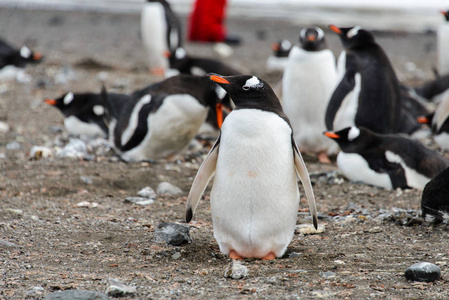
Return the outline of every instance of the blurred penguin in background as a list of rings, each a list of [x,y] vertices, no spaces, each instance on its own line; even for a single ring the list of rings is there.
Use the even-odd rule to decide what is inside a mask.
[[[168,60],[164,54],[168,51],[173,51],[182,45],[182,33],[180,23],[178,19],[172,10],[169,4],[166,0],[147,0],[143,7],[141,15],[141,28],[142,40],[147,51],[149,61],[150,73],[163,76],[169,65]]]
[[[438,68],[438,72],[440,76],[443,75],[449,74],[449,10],[441,11],[445,19],[444,23],[440,25],[437,29],[437,46]]]
[[[37,63],[41,62],[42,58],[41,53],[30,50],[27,46],[22,46],[19,50],[9,44],[5,40],[0,39],[0,80],[11,80],[15,79],[19,82],[26,82],[30,80],[29,75],[26,75],[24,70],[27,64],[32,63]]]

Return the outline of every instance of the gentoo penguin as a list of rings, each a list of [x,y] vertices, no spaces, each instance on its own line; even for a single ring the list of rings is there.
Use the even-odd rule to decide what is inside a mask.
[[[373,35],[359,26],[346,28],[339,28],[331,24],[329,28],[340,36],[345,49],[344,57],[339,59],[344,62],[345,70],[340,82],[333,93],[326,112],[325,120],[328,130],[340,130],[346,127],[357,126],[365,127],[377,133],[391,133],[400,131],[401,107],[401,101],[399,84],[390,62],[388,58],[380,46],[376,43]]]
[[[428,100],[438,103],[448,96],[449,96],[449,73],[438,77],[434,79],[427,81],[420,86],[414,88],[417,94],[422,97]]]
[[[224,121],[220,135],[196,175],[187,200],[186,221],[190,223],[201,196],[211,178],[215,175],[210,197],[214,234],[222,253],[234,259],[247,258],[272,259],[283,255],[293,236],[299,205],[299,193],[296,177],[298,173],[304,187],[315,228],[317,227],[317,212],[312,188],[306,167],[294,140],[292,129],[279,101],[269,85],[263,80],[251,75],[221,76],[212,74],[210,78],[224,88],[233,100],[236,106]]]
[[[172,10],[169,4],[166,0],[147,0],[143,7],[141,15],[141,30],[142,40],[147,52],[149,58],[150,70],[153,73],[159,75],[163,75],[169,64],[167,58],[163,55],[167,51],[175,51],[177,48],[182,46],[182,33],[180,23],[177,17]]]
[[[276,42],[272,44],[272,54],[267,58],[266,67],[266,71],[270,72],[280,71],[283,72],[287,64],[288,57],[292,47],[292,43],[288,40],[283,39]]]
[[[445,19],[443,23],[437,27],[437,49],[438,69],[438,73],[443,76],[445,75],[449,75],[449,17],[449,10],[441,11]]]
[[[207,58],[195,57],[188,55],[184,48],[179,47],[174,51],[170,53],[167,52],[166,55],[169,59],[170,69],[176,70],[182,74],[187,74],[200,76],[204,76],[210,73],[217,73],[227,75],[237,75],[242,73],[239,71],[219,61]]]
[[[24,72],[25,66],[29,63],[37,63],[41,61],[42,57],[41,53],[32,51],[26,46],[22,46],[19,50],[10,45],[5,41],[0,39],[0,80],[6,80],[17,79],[18,81],[22,81],[22,78],[26,77]]]
[[[167,79],[146,90],[146,94],[141,91],[133,95],[131,100],[124,103],[118,110],[111,107],[109,97],[104,89],[102,94],[109,125],[109,140],[114,149],[124,161],[131,162],[169,158],[186,148],[197,133],[200,127],[206,119],[209,109],[215,107],[218,100],[215,84],[209,80],[207,76],[202,77],[185,75],[179,75]]]
[[[301,47],[294,46],[290,52],[287,65],[284,72],[282,82],[283,99],[282,103],[284,111],[289,118],[292,126],[296,142],[302,151],[316,153],[321,162],[330,163],[328,156],[329,155],[338,153],[338,145],[333,141],[323,136],[322,133],[326,128],[324,119],[328,103],[337,82],[336,64],[334,55],[327,47],[323,31],[317,27],[306,27],[301,30],[299,40]]]
[[[449,166],[449,162],[446,158],[435,152],[427,148],[418,141],[394,134],[377,134],[367,129],[353,126],[336,132],[332,132],[328,131],[324,133],[327,137],[334,139],[339,145],[342,151],[337,155],[337,164],[340,171],[349,179],[353,181],[361,181],[365,183],[389,189],[404,188],[410,188],[423,189],[426,183],[443,170]]]
[[[54,106],[62,112],[64,116],[64,125],[68,133],[72,135],[84,135],[92,137],[107,137],[108,133],[108,128],[104,120],[104,107],[102,103],[100,95],[97,93],[77,93],[69,92],[56,99],[46,98],[45,102],[50,105]],[[118,106],[119,102],[129,100],[130,96],[119,94],[111,94],[109,95],[112,105]]]
[[[421,204],[422,212],[422,216],[425,220],[428,215],[434,217],[435,223],[439,223],[443,221],[443,214],[449,214],[449,168],[447,168],[444,170],[427,183],[423,190]]]
[[[442,100],[433,113],[418,118],[418,122],[423,124],[427,124],[431,126],[432,131],[434,135],[434,140],[436,143],[442,150],[449,151],[449,95],[443,100]]]

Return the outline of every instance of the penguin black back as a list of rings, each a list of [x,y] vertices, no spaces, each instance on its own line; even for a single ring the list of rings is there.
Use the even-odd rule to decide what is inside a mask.
[[[439,223],[443,221],[443,213],[449,213],[449,167],[440,173],[427,183],[423,191],[421,203],[422,216],[425,220],[427,215],[433,216],[435,219],[435,223]]]
[[[8,44],[6,41],[0,39],[0,69],[8,65],[11,65],[22,68],[26,66],[26,64],[31,63],[39,63],[42,59],[42,55],[38,52],[34,52],[30,50],[27,46],[23,46],[21,49],[17,49]]]

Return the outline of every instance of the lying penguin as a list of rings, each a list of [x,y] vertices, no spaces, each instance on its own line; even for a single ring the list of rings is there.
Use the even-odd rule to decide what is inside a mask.
[[[56,99],[48,98],[44,102],[59,109],[64,116],[64,125],[68,133],[72,135],[84,135],[90,137],[108,137],[108,128],[104,118],[104,107],[102,103],[100,94],[87,92],[85,93],[77,93],[69,92]],[[119,106],[120,102],[127,101],[131,98],[127,95],[111,93],[113,94],[109,94],[111,105]]]
[[[250,75],[224,76],[210,75],[211,79],[225,89],[233,100],[236,106],[224,121],[220,135],[196,175],[187,200],[186,221],[190,222],[203,192],[214,175],[214,181],[210,197],[214,234],[222,253],[234,259],[248,258],[273,259],[283,255],[293,236],[299,205],[299,192],[297,184],[297,173],[303,183],[314,225],[317,229],[317,213],[314,195],[306,167],[293,137],[293,131],[278,99],[269,85],[263,80]]]
[[[397,135],[391,134],[377,134],[367,129],[353,126],[336,132],[327,131],[324,134],[338,143],[342,151],[337,155],[337,164],[339,169],[345,177],[353,181],[359,181],[376,186],[388,189],[405,188],[414,188],[422,190],[427,183],[440,172],[449,166],[449,160],[437,153],[427,148],[418,141]]]
[[[24,70],[27,64],[32,63],[37,63],[41,62],[43,58],[41,52],[34,52],[26,46],[22,46],[19,50],[9,44],[5,41],[0,39],[0,80],[8,80],[15,79],[20,82],[21,81],[26,81],[26,75]]]

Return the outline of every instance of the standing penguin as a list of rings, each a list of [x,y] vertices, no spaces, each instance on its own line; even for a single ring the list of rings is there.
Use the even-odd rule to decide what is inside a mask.
[[[324,134],[338,143],[342,151],[337,155],[337,164],[340,171],[349,179],[353,181],[361,181],[365,183],[389,189],[404,188],[410,188],[423,189],[426,183],[443,170],[449,166],[449,162],[446,158],[422,145],[420,142],[402,136],[391,134],[377,134],[367,129],[353,126],[336,132],[325,132]]]
[[[207,76],[202,77],[183,75],[169,78],[134,94],[131,100],[126,102],[118,109],[114,108],[111,104],[110,98],[104,89],[102,93],[105,109],[105,113],[108,118],[109,128],[109,140],[114,149],[124,161],[131,162],[169,158],[186,148],[197,133],[200,127],[206,119],[209,109],[215,108],[218,100],[215,84],[209,80]]]
[[[443,76],[449,74],[449,10],[444,11],[442,10],[441,12],[445,19],[443,23],[437,28],[437,47],[438,69],[438,73]]]
[[[442,150],[449,151],[449,95],[444,99],[443,99],[434,112],[430,114],[418,118],[418,122],[430,125],[434,136],[434,140],[436,143]]]
[[[141,15],[141,33],[143,42],[148,54],[150,67],[151,72],[158,75],[163,75],[168,66],[168,61],[164,54],[167,51],[175,51],[177,48],[182,46],[182,33],[180,23],[177,17],[172,10],[169,4],[166,0],[147,0],[143,7]]]
[[[42,60],[42,56],[40,52],[34,52],[26,46],[22,46],[19,50],[10,45],[5,41],[0,39],[0,80],[6,80],[15,79],[18,81],[25,81],[26,76],[24,70],[27,64],[32,63],[38,63]]]
[[[290,52],[287,65],[285,69],[282,81],[283,100],[282,102],[284,110],[290,120],[293,129],[296,142],[302,151],[316,153],[320,162],[330,163],[328,155],[338,153],[338,145],[334,142],[323,136],[322,132],[326,130],[324,119],[329,100],[336,85],[337,81],[336,64],[334,55],[327,47],[323,31],[317,27],[311,27],[309,28],[303,28],[300,33],[299,40],[301,48],[294,46]]]
[[[99,94],[97,93],[77,93],[69,92],[56,99],[49,98],[45,99],[46,103],[59,109],[64,114],[64,125],[68,133],[72,135],[85,135],[91,137],[107,137],[108,133],[108,128],[105,122],[104,117],[105,110]],[[128,101],[130,97],[126,95],[118,94],[113,93],[109,95],[111,104],[116,107],[120,106],[120,102]]]
[[[380,46],[376,43],[373,35],[359,26],[346,28],[339,28],[331,24],[329,28],[340,36],[345,49],[344,56],[338,61],[346,67],[344,73],[330,100],[326,113],[325,120],[328,130],[340,130],[346,127],[357,126],[365,127],[377,133],[391,133],[400,131],[401,107],[401,100],[399,84],[391,64],[388,58]]]
[[[288,57],[292,47],[292,43],[288,40],[283,40],[278,41],[272,44],[272,48],[273,52],[267,59],[266,66],[266,70],[269,72],[280,71],[284,71],[284,70],[287,65]]]
[[[237,106],[224,121],[220,135],[199,170],[193,183],[187,200],[186,221],[190,223],[201,196],[211,178],[215,175],[211,196],[211,210],[215,237],[222,253],[234,259],[245,258],[273,259],[283,255],[293,236],[299,205],[299,193],[296,177],[298,173],[304,187],[315,228],[317,227],[317,214],[314,196],[307,170],[293,137],[293,132],[287,117],[283,112],[281,105],[270,86],[264,81],[252,75],[225,76],[211,75],[210,78],[224,88]]]

